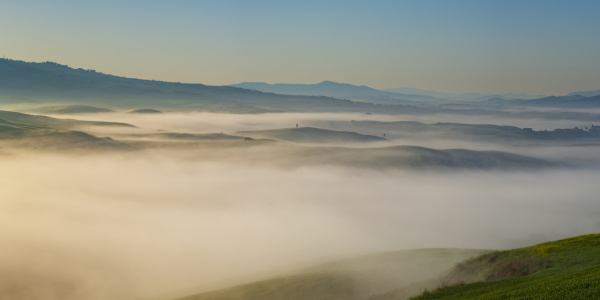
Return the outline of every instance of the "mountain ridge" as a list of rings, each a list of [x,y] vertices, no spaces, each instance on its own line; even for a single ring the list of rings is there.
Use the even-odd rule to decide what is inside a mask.
[[[563,96],[551,96],[535,99],[531,99],[527,100],[521,99],[509,100],[496,98],[486,101],[487,104],[505,106],[539,107],[564,108],[600,108],[600,95],[588,97],[576,93]]]
[[[225,112],[240,105],[254,106],[258,110],[300,112],[305,111],[342,111],[353,112],[384,111],[395,108],[377,106],[371,103],[360,103],[331,97],[315,96],[282,95],[249,90],[230,86],[216,86],[138,79],[105,74],[92,70],[76,69],[52,62],[35,63],[5,59],[0,59],[0,96],[12,99],[25,99],[29,101],[71,104],[100,104],[125,108],[138,108],[142,106],[151,106],[157,108],[175,108]]]
[[[419,104],[419,102],[431,103],[433,102],[437,103],[442,100],[435,97],[424,95],[395,93],[387,91],[378,90],[365,85],[354,85],[346,83],[340,83],[326,80],[315,84],[305,84],[279,83],[271,84],[263,82],[245,82],[229,85],[231,86],[272,93],[294,95],[317,96],[327,96],[337,98],[355,100],[369,100],[377,103],[388,104]]]
[[[512,99],[533,99],[545,97],[547,96],[545,95],[517,94],[513,93],[490,94],[472,93],[465,93],[457,94],[444,92],[440,92],[435,90],[430,90],[414,88],[392,88],[383,90],[386,91],[401,93],[410,93],[423,95],[427,95],[439,98],[446,98],[452,100],[465,100],[478,101],[487,100],[493,98],[499,98],[507,100]]]

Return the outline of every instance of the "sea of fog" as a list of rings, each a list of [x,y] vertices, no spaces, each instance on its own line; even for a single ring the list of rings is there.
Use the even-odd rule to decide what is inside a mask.
[[[81,299],[166,299],[263,278],[312,264],[368,253],[392,250],[437,247],[508,249],[583,234],[600,231],[599,173],[596,169],[556,170],[528,172],[465,171],[445,172],[414,170],[361,170],[354,168],[319,166],[284,168],[240,161],[189,159],[167,151],[144,151],[77,154],[33,152],[0,154],[0,231],[0,298]],[[134,130],[178,130],[182,132],[216,132],[287,127],[316,118],[308,115],[239,116],[211,114],[196,114],[131,117],[118,115],[87,117],[127,122],[142,127]],[[348,115],[329,115],[322,118],[348,120]],[[353,115],[352,119],[373,119],[366,115]]]

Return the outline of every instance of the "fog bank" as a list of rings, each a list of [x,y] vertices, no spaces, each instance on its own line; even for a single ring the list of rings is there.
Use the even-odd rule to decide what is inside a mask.
[[[448,173],[363,170],[317,166],[286,169],[251,164],[182,159],[163,153],[138,152],[126,154],[94,154],[73,157],[56,154],[19,154],[0,157],[3,172],[0,176],[0,243],[7,245],[0,256],[0,299],[164,299],[238,283],[328,260],[371,252],[430,247],[488,248],[496,249],[513,248],[570,236],[600,231],[597,171],[505,172],[464,172]]]

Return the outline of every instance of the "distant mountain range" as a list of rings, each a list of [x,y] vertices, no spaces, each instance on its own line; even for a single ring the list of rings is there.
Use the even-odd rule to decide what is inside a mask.
[[[494,98],[507,99],[533,99],[545,97],[546,95],[515,94],[511,93],[497,94],[489,94],[469,93],[455,94],[435,91],[433,90],[428,90],[412,88],[397,88],[393,89],[384,89],[387,91],[397,93],[406,93],[431,96],[438,98],[459,101],[469,100],[470,101],[482,101]]]
[[[367,86],[359,86],[329,81],[324,81],[316,84],[285,84],[281,83],[271,84],[260,82],[247,82],[231,85],[237,87],[271,93],[312,96],[319,95],[345,99],[362,100],[375,103],[386,104],[395,104],[421,106],[436,106],[450,104],[467,104],[471,105],[488,104],[503,106],[557,107],[574,108],[583,108],[600,107],[600,102],[597,97],[600,97],[600,91],[575,92],[565,96],[552,96],[521,94],[484,94],[472,93],[454,94],[411,88],[405,88],[381,90],[374,89]]]
[[[0,59],[0,104],[34,103],[88,104],[122,108],[150,108],[170,110],[179,109],[191,109],[208,111],[253,113],[277,111],[298,112],[322,112],[333,111],[356,112],[386,112],[393,108],[367,103],[361,103],[321,96],[303,96],[274,94],[228,86],[212,86],[200,84],[188,84],[136,79],[103,74],[93,70],[75,69],[52,62],[36,63],[4,59]]]
[[[537,107],[569,108],[600,108],[600,95],[588,97],[576,93],[565,96],[553,96],[536,99],[526,100],[508,100],[495,98],[487,101],[488,104],[491,104],[503,106],[514,106]],[[586,94],[592,94],[591,92]]]
[[[546,95],[510,94],[482,94],[474,93],[454,94],[435,91],[412,88],[403,88],[379,90],[366,86],[358,86],[344,83],[340,83],[329,81],[325,81],[315,84],[290,84],[280,83],[270,84],[262,82],[246,82],[230,85],[233,86],[265,92],[294,95],[319,95],[345,99],[368,100],[383,103],[408,104],[435,104],[437,105],[451,101],[482,101],[494,98],[509,99],[534,99],[543,97]]]
[[[249,82],[226,86],[215,86],[136,79],[104,74],[91,70],[77,69],[51,62],[37,63],[5,59],[0,59],[0,104],[25,104],[29,105],[58,104],[77,104],[132,109],[147,108],[165,110],[196,110],[237,113],[300,112],[317,112],[406,113],[418,107],[422,107],[418,113],[432,113],[427,108],[436,108],[441,105],[461,103],[509,106],[519,105],[527,106],[570,107],[600,107],[596,97],[600,96],[600,91],[575,92],[566,96],[540,97],[536,95],[506,94],[497,95],[463,94],[458,95],[426,90],[404,88],[387,90],[378,90],[369,87],[326,81],[316,84],[270,84],[258,82]]]
[[[366,86],[358,86],[344,83],[340,83],[329,81],[324,81],[316,84],[288,84],[282,83],[270,84],[262,82],[245,82],[231,85],[231,86],[254,90],[264,92],[292,95],[319,96],[326,96],[343,99],[356,100],[367,100],[378,103],[385,104],[407,104],[411,105],[420,104],[429,104],[433,103],[438,104],[442,99],[426,95],[399,93],[379,90]]]
[[[598,96],[600,95],[600,90],[595,90],[597,91],[581,91],[568,94],[565,96],[570,96],[579,95],[587,97],[591,97]]]

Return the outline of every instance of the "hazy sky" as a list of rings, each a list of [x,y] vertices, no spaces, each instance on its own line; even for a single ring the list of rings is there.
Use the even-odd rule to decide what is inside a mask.
[[[367,85],[377,88],[412,87],[452,92],[565,94],[572,91],[600,89],[600,1],[311,1],[225,1],[159,1],[3,0],[0,4],[0,56],[27,61],[50,61],[128,77],[222,85],[248,81],[314,83],[326,80]]]

